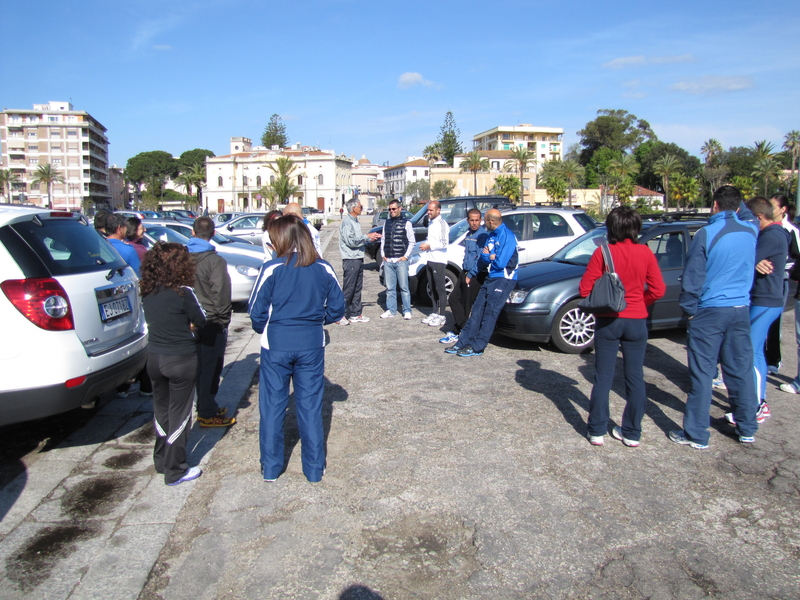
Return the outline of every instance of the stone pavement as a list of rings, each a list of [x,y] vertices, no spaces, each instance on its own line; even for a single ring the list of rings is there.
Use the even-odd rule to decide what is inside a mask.
[[[593,355],[563,355],[552,349],[496,337],[482,358],[445,356],[436,340],[443,332],[418,322],[429,310],[414,308],[414,320],[380,319],[383,296],[373,262],[368,262],[363,293],[371,323],[328,327],[331,343],[327,350],[325,417],[329,467],[321,483],[309,484],[301,474],[294,408],[287,413],[288,470],[273,485],[261,481],[258,464],[257,384],[249,388],[259,341],[252,335],[239,351],[244,374],[228,373],[224,385],[240,385],[238,424],[212,442],[192,438],[206,471],[199,480],[170,489],[154,476],[149,456],[152,440],[145,406],[118,405],[64,449],[34,464],[24,490],[1,525],[0,551],[6,583],[1,598],[144,598],[329,599],[730,598],[800,598],[800,483],[800,441],[793,428],[800,418],[800,399],[775,389],[796,372],[792,312],[784,316],[784,367],[780,376],[770,377],[769,398],[774,416],[762,426],[752,447],[738,444],[723,422],[725,394],[713,393],[711,448],[703,452],[670,443],[665,434],[680,425],[688,385],[683,331],[653,334],[644,362],[649,400],[641,447],[632,450],[608,437],[604,448],[587,444],[585,420],[592,375]],[[322,231],[326,257],[339,271],[336,222]],[[612,419],[620,418],[621,375],[612,395]],[[128,421],[108,424],[130,410]]]

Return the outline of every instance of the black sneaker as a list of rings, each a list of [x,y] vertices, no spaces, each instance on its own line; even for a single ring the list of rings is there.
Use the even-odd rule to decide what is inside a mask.
[[[481,356],[483,353],[483,351],[475,351],[472,346],[469,344],[458,350],[457,355],[460,357],[466,357]]]
[[[454,345],[445,349],[444,352],[448,354],[457,354],[460,349],[460,347],[455,344]]]

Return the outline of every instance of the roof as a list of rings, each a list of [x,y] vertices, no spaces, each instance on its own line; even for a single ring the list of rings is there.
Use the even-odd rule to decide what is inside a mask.
[[[652,190],[650,190],[641,186],[635,186],[634,192],[631,196],[663,196],[663,194]]]
[[[408,162],[399,164],[394,166],[388,167],[384,170],[389,170],[404,167],[425,166],[429,166],[429,164],[426,160],[422,159],[412,161]]]

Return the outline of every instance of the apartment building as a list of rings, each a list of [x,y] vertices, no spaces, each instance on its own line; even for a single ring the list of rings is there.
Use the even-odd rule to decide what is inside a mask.
[[[74,110],[71,103],[51,101],[45,104],[34,104],[32,109],[4,109],[0,115],[0,168],[9,169],[18,177],[6,200],[15,203],[27,203],[59,209],[76,210],[91,204],[115,208],[109,186],[107,129],[87,112]],[[47,185],[32,183],[38,166],[50,164],[63,178],[64,182],[51,185],[52,197],[48,197]]]
[[[295,144],[287,148],[253,146],[251,140],[245,137],[231,137],[230,142],[231,154],[206,158],[206,184],[203,188],[203,196],[211,212],[251,211],[266,210],[269,201],[261,194],[262,188],[275,181],[276,173],[270,166],[274,166],[278,157],[289,157],[295,165],[290,178],[299,188],[292,199],[302,205],[317,208],[325,212],[338,214],[339,209],[349,197],[351,185],[352,160],[342,154],[338,155],[333,151]]]
[[[528,124],[523,124],[516,126],[499,126],[473,136],[473,151],[509,151],[520,147],[525,148],[535,154],[536,160],[540,163],[552,160],[563,160],[563,128],[541,127]]]
[[[406,162],[393,166],[385,168],[384,173],[385,189],[387,197],[395,199],[404,199],[405,193],[405,189],[408,184],[423,179],[428,179],[430,168],[428,161],[423,158],[417,157],[407,157]]]

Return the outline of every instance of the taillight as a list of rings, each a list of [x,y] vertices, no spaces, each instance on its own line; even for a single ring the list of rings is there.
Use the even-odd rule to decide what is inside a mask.
[[[56,331],[70,330],[74,329],[74,323],[68,295],[59,282],[51,278],[36,279],[8,280],[1,283],[0,287],[13,305],[29,320],[37,326],[45,330]]]

